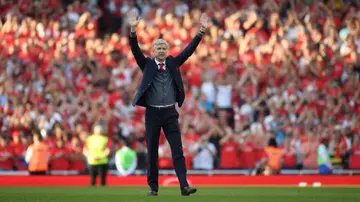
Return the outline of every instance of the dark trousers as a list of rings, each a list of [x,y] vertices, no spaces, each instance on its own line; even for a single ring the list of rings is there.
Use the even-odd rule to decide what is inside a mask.
[[[48,173],[45,171],[32,171],[28,173],[31,175],[45,175]]]
[[[89,168],[89,172],[91,179],[91,184],[93,187],[96,183],[96,179],[99,174],[100,178],[100,183],[102,186],[106,185],[106,176],[108,168],[108,166],[107,164],[104,164],[100,165],[90,165]]]
[[[151,190],[158,191],[158,173],[159,175],[158,166],[158,152],[160,131],[162,127],[166,137],[166,138],[171,148],[173,164],[175,169],[176,174],[178,178],[181,188],[189,186],[186,177],[186,172],[185,159],[183,154],[182,143],[179,125],[178,121],[179,115],[174,105],[171,107],[161,108],[151,107],[147,107],[145,115],[146,133],[146,140],[148,153],[148,157],[147,180]]]

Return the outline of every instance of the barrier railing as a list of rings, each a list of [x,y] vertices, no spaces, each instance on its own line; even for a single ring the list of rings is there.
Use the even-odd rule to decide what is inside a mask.
[[[187,170],[188,175],[206,175],[210,176],[215,175],[250,175],[250,169],[238,169],[236,170],[208,170],[210,171],[202,170]],[[281,172],[282,175],[315,175],[319,172],[315,169],[309,169],[295,170],[283,169]],[[49,171],[49,175],[82,175],[87,174],[81,172],[70,170],[52,170],[54,171]],[[333,175],[360,175],[360,170],[353,170],[335,169],[333,171]],[[0,176],[26,176],[30,174],[26,171],[0,171]],[[159,170],[159,174],[167,176],[168,175],[175,175],[175,170]],[[146,170],[136,170],[134,174],[138,176],[146,175]],[[118,171],[114,170],[109,170],[109,175],[118,175]]]

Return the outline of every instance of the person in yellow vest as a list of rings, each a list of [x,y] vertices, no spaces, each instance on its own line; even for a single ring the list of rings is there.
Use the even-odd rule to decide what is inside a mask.
[[[269,175],[273,175],[280,174],[281,169],[282,165],[283,150],[280,148],[278,148],[276,140],[274,137],[270,138],[268,142],[268,146],[264,149],[264,154],[262,158],[254,170],[253,176],[254,175],[258,174]]]
[[[265,148],[265,153],[267,165],[266,164],[264,175],[273,175],[280,174],[281,169],[283,160],[283,150],[280,148],[278,148],[277,143],[275,138],[271,138],[269,141],[268,147]]]
[[[48,168],[49,160],[49,150],[47,145],[42,139],[42,137],[39,131],[34,131],[32,132],[33,140],[33,144],[30,145],[26,151],[25,160],[28,164],[28,170],[31,175],[44,175],[47,173],[49,166]]]
[[[99,174],[100,177],[100,182],[102,186],[106,186],[106,178],[108,167],[108,157],[110,153],[110,147],[108,139],[108,137],[104,136],[102,131],[102,127],[99,125],[95,125],[93,130],[93,134],[88,137],[87,136],[84,147],[83,152],[87,159],[89,166],[89,172],[91,179],[91,185],[95,187],[96,181],[96,179]]]

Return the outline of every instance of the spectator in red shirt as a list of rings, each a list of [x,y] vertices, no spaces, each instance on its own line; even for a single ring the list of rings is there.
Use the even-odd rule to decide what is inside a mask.
[[[307,141],[303,144],[302,145],[303,166],[305,168],[309,169],[313,169],[317,168],[317,148],[319,144],[318,139],[318,138],[313,131],[308,131],[308,133],[307,137],[308,137]]]
[[[354,137],[354,141],[353,146],[351,150],[350,163],[350,169],[360,169],[360,135],[355,135]]]
[[[183,127],[183,132],[185,135],[183,137],[183,144],[187,147],[189,147],[194,144],[198,142],[200,138],[198,134],[197,134],[194,126],[189,123],[187,127]],[[187,117],[188,121],[190,121],[190,117]]]
[[[12,133],[12,140],[13,140],[10,144],[11,147],[13,147],[14,151],[17,156],[21,155],[26,149],[20,140],[20,138],[23,136],[18,132],[16,131]]]
[[[192,153],[190,151],[191,147],[198,142],[200,138],[197,132],[196,131],[194,126],[190,124],[191,118],[190,120],[190,116],[187,116],[184,120],[183,125],[184,123],[184,128],[183,126],[182,130],[185,135],[183,137],[182,135],[182,140],[184,152],[185,161],[187,169],[191,169],[192,165],[193,157]]]
[[[244,138],[244,142],[241,144],[240,149],[240,167],[243,168],[254,168],[256,163],[256,159],[255,146],[253,140],[253,136],[249,131],[245,131],[241,134]]]
[[[50,169],[53,170],[69,170],[71,165],[70,158],[70,151],[66,148],[65,147],[64,141],[60,139],[57,139],[56,142],[56,147],[52,149],[51,148],[50,154],[51,158],[50,159]]]
[[[82,150],[82,146],[79,138],[77,137],[73,137],[71,142],[70,157],[71,164],[70,166],[70,170],[75,170],[81,172],[85,171],[86,169],[86,159],[84,155]]]
[[[291,137],[287,136],[285,136],[284,141],[283,154],[283,165],[282,163],[283,168],[292,169],[294,169],[296,166],[297,159],[296,158],[296,148],[292,145],[291,144]]]
[[[9,140],[5,137],[1,135],[0,138],[0,170],[10,170],[14,169],[15,165],[14,160],[15,153],[13,147],[9,144]]]
[[[12,137],[13,140],[10,144],[10,145],[13,149],[14,150],[15,158],[14,160],[16,165],[17,170],[26,170],[27,168],[27,166],[25,160],[25,156],[27,148],[29,144],[27,137],[23,137],[25,136],[21,133],[17,132],[13,132]]]
[[[238,168],[239,166],[240,159],[239,158],[239,145],[237,137],[233,132],[233,130],[229,127],[225,128],[226,135],[221,138],[220,143],[220,168],[225,168],[229,169]]]
[[[164,169],[172,169],[173,167],[171,152],[171,149],[169,144],[166,140],[160,147],[159,145],[159,160],[158,165],[159,163],[159,168]]]
[[[56,123],[54,126],[54,135],[50,137],[49,136],[46,140],[47,144],[50,149],[55,148],[57,143],[56,144],[57,140],[61,140],[65,141],[64,137],[64,133],[63,128],[61,125],[62,124]]]

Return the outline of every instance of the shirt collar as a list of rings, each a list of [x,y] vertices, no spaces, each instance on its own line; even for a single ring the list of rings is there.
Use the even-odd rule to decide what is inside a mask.
[[[159,66],[160,62],[155,59],[157,58],[154,58],[155,61],[158,66]],[[165,60],[163,63],[165,67],[166,65]]]

